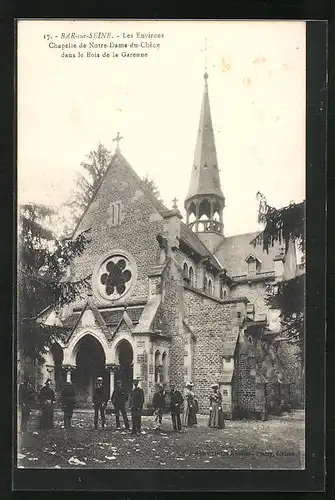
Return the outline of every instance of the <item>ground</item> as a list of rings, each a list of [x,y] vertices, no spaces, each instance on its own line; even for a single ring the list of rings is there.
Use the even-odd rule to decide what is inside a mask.
[[[55,425],[53,430],[42,431],[38,429],[38,419],[37,412],[33,412],[27,431],[19,437],[18,464],[19,468],[67,468],[160,469],[217,469],[295,469],[304,468],[304,412],[299,409],[264,422],[247,420],[227,421],[224,429],[212,429],[207,427],[207,416],[198,416],[198,427],[188,429],[180,434],[172,432],[170,416],[165,414],[160,432],[153,429],[153,417],[142,417],[142,435],[135,437],[124,430],[115,430],[115,415],[107,415],[107,428],[95,430],[93,426],[93,411],[75,411],[73,418],[73,428],[65,430],[62,426],[62,412],[55,410]]]

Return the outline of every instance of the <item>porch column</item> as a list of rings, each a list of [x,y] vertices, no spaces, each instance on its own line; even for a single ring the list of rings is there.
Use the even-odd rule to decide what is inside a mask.
[[[114,390],[115,382],[115,372],[119,367],[118,365],[114,364],[110,365],[106,365],[106,370],[109,371],[110,392],[110,400],[111,398]]]
[[[68,365],[63,365],[62,368],[65,371],[66,375],[66,382],[72,382],[71,377],[71,375],[72,371],[76,369],[76,366]]]

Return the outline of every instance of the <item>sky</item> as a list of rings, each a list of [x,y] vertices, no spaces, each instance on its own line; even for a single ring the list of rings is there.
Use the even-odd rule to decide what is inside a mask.
[[[155,180],[166,206],[170,208],[176,196],[181,213],[190,180],[204,84],[205,58],[207,63],[209,94],[222,189],[226,199],[223,217],[226,236],[258,230],[256,192],[265,194],[269,204],[278,208],[292,202],[302,201],[305,197],[305,22],[197,21],[28,21],[18,22],[18,203],[31,202],[59,206],[68,201],[75,184],[75,178],[86,155],[96,148],[99,141],[113,152],[117,146],[113,139],[119,131],[123,138],[120,144],[121,152],[140,176],[148,175]],[[98,43],[160,43],[160,48],[92,49],[99,57],[87,57],[87,49],[81,48],[84,57],[78,58],[78,45],[83,41]],[[62,33],[83,34],[98,32],[110,33],[113,39],[61,39]],[[111,57],[122,52],[131,53],[135,51],[148,52],[147,58]],[[48,43],[63,44],[76,43],[77,48],[51,48]],[[136,38],[137,31],[143,34],[163,34],[163,38]],[[62,52],[76,54],[76,57],[60,57]],[[103,52],[109,52],[110,58],[102,57]],[[123,33],[134,37],[123,38]]]

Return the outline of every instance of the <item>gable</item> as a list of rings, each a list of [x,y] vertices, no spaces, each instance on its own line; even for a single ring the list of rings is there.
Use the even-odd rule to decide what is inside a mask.
[[[67,342],[69,342],[71,338],[78,329],[90,327],[93,328],[99,328],[104,334],[109,341],[112,337],[111,333],[102,316],[98,309],[89,297],[81,312],[71,314],[64,322],[64,326],[68,331]]]
[[[112,227],[116,227],[136,221],[140,223],[145,220],[152,221],[161,220],[167,209],[157,200],[121,154],[118,153],[113,156],[110,164],[91,202],[85,211],[74,233],[74,237],[84,231],[100,229],[108,229]]]
[[[170,212],[159,202],[155,198],[122,155],[117,153],[113,157],[105,175],[90,205],[84,214],[76,230],[76,235],[82,231],[88,231],[89,242],[84,251],[75,261],[70,279],[78,280],[91,275],[92,290],[99,306],[112,307],[133,301],[143,300],[147,296],[148,286],[148,273],[152,266],[159,263],[160,250],[156,235],[164,233],[165,220],[164,216]],[[117,267],[120,263],[122,271],[121,281],[125,280],[125,288],[117,278],[116,285],[109,285],[119,271]]]
[[[231,277],[238,277],[248,275],[248,260],[252,258],[260,262],[259,273],[266,273],[273,272],[275,267],[274,258],[278,255],[281,244],[277,243],[272,247],[270,247],[268,253],[263,251],[262,245],[253,245],[253,241],[260,232],[254,232],[228,237],[225,238],[222,244],[215,253],[215,255]]]

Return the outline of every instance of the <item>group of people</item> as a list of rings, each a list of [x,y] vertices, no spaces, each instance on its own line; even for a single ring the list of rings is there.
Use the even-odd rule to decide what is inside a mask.
[[[135,378],[129,401],[129,409],[131,416],[132,430],[128,419],[126,405],[128,401],[128,394],[120,380],[117,381],[112,395],[111,400],[115,410],[116,428],[120,430],[120,413],[122,416],[125,428],[135,435],[141,434],[141,419],[144,402],[144,391],[139,386],[139,380]],[[186,387],[185,399],[172,383],[170,387],[170,400],[169,404],[173,429],[176,432],[181,432],[183,427],[193,427],[197,425],[198,402],[193,390],[193,382],[187,382]],[[51,381],[49,378],[37,395],[40,408],[40,428],[49,429],[53,427],[55,394],[51,386]],[[93,395],[94,419],[94,429],[98,428],[100,419],[102,429],[106,424],[106,409],[110,397],[101,377],[97,377]],[[21,408],[21,431],[26,431],[31,409],[36,398],[34,390],[26,376],[24,382],[19,388],[19,404]],[[222,429],[225,425],[222,408],[222,397],[220,393],[218,384],[213,384],[209,400],[209,426]],[[61,401],[64,417],[64,428],[70,428],[74,408],[76,404],[75,390],[71,382],[66,382],[61,393]],[[153,397],[152,404],[154,412],[154,430],[159,430],[162,423],[163,415],[166,410],[166,398],[167,394],[162,384],[158,384],[157,389]]]

